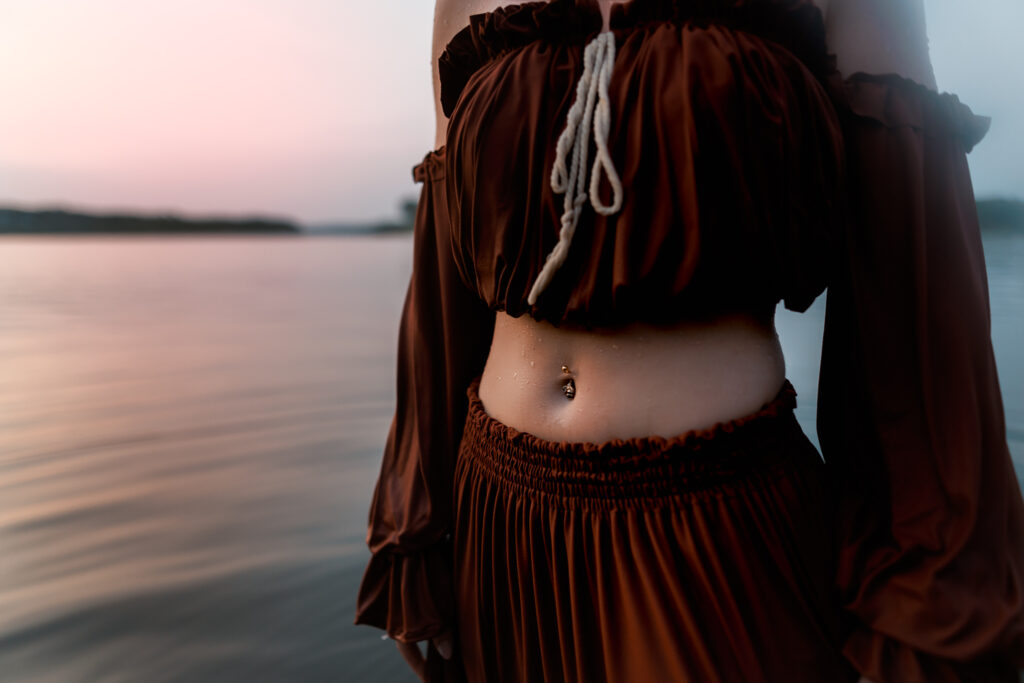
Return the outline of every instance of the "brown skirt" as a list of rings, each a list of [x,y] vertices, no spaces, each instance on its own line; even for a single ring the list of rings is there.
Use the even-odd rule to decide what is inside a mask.
[[[673,437],[617,439],[602,443],[548,441],[498,422],[485,412],[478,395],[479,377],[468,387],[469,408],[455,472],[454,584],[457,607],[456,657],[446,668],[457,664],[470,682],[501,681],[814,683],[856,681],[859,675],[841,656],[837,642],[840,612],[832,587],[835,561],[829,531],[824,463],[794,417],[797,393],[787,379],[776,398],[752,415]]]

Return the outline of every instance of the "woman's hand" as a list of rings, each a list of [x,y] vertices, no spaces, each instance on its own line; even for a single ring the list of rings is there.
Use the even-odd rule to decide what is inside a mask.
[[[426,641],[404,642],[396,640],[395,643],[403,657],[419,678],[425,681],[425,670],[426,660],[419,646],[419,642]],[[452,655],[453,643],[453,636],[447,631],[430,640],[434,646],[445,659],[450,659]]]

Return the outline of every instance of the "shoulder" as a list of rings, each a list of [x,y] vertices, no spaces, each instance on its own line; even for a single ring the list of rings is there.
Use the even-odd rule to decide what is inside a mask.
[[[453,33],[466,24],[469,16],[477,13],[490,11],[520,0],[435,0],[435,17],[454,20],[462,19],[458,26],[453,27]]]
[[[469,24],[469,16],[491,11],[509,4],[508,0],[436,0],[435,5],[433,35],[433,48],[435,61],[451,38],[460,30]]]
[[[436,0],[435,4],[433,34],[433,49],[435,62],[447,44],[456,33],[469,24],[469,16],[490,11],[510,5],[510,0]]]
[[[934,90],[936,86],[930,58],[923,0],[827,0],[827,8],[823,8],[830,51],[836,54],[837,68],[847,77],[857,72],[880,74],[893,73],[918,82]],[[815,0],[819,7],[824,3]]]
[[[432,57],[431,57],[436,124],[435,147],[439,147],[443,143],[446,120],[440,101],[440,80],[437,67],[438,60],[447,45],[454,35],[467,26],[471,15],[487,12],[506,6],[519,0],[436,0],[435,4],[432,40]]]

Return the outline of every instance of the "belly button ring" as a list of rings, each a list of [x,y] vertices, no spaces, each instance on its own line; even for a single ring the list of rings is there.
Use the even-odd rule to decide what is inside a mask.
[[[576,390],[574,381],[571,377],[562,387],[562,390],[567,399],[573,399],[575,395]]]
[[[562,387],[563,394],[570,400],[574,398],[576,390],[574,379],[571,376]],[[565,365],[561,365],[561,369],[564,374],[569,374],[570,370]]]

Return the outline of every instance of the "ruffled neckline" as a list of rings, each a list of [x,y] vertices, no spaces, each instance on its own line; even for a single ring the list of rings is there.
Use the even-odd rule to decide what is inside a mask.
[[[442,110],[449,116],[471,75],[492,59],[510,50],[541,40],[550,42],[583,44],[602,30],[603,22],[598,0],[539,0],[499,7],[487,12],[471,15],[468,24],[449,41],[439,59]],[[819,80],[826,81],[835,70],[835,56],[827,52],[824,18],[819,8],[810,0],[629,0],[610,6],[609,29],[616,34],[624,34],[652,23],[705,21],[724,24],[755,34],[781,44],[795,54]]]

